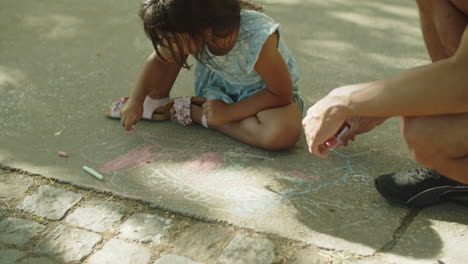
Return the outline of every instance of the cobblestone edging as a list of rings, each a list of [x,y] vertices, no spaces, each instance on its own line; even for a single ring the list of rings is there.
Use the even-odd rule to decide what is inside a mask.
[[[223,223],[210,223],[177,215],[151,207],[142,202],[118,198],[112,195],[82,189],[38,176],[31,176],[0,169],[0,264],[21,263],[47,264],[56,263],[97,263],[160,264],[182,264],[211,263],[229,264],[246,263],[264,264],[277,263],[306,264],[315,263],[342,263],[334,261],[333,257],[324,257],[320,250],[296,241],[237,228]]]

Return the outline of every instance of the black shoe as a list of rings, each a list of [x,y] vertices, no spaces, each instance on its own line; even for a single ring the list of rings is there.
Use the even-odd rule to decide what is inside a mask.
[[[463,204],[468,205],[468,186],[449,179],[433,170],[427,169],[414,169],[408,171],[382,175],[375,180],[375,187],[380,194],[389,201],[413,207],[423,207],[435,204],[444,201],[451,201]]]

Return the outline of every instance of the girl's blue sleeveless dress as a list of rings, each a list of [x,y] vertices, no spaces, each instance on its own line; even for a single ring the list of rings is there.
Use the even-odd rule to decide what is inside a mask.
[[[203,96],[210,100],[220,99],[227,103],[232,103],[240,101],[248,97],[261,90],[266,88],[266,84],[261,77],[254,69],[263,46],[269,36],[279,29],[279,24],[275,23],[272,19],[263,13],[251,10],[242,10],[241,15],[239,32],[237,41],[234,47],[230,50],[228,54],[221,56],[216,56],[210,53],[208,47],[205,47],[206,51],[212,58],[209,65],[205,65],[197,61],[195,71],[195,94],[198,96]],[[284,60],[288,66],[294,89],[294,98],[298,105],[302,113],[303,110],[303,101],[299,95],[298,90],[298,84],[299,76],[295,60],[282,39],[280,37],[278,48]]]

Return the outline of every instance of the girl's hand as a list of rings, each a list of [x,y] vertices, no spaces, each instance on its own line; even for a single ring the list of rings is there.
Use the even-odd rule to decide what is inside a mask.
[[[335,98],[331,97],[325,97],[308,109],[306,117],[302,121],[307,142],[309,148],[309,152],[319,157],[324,158],[328,157],[328,149],[335,147],[338,143],[334,140],[334,144],[329,146],[325,144],[326,141],[334,138],[336,133],[343,125],[346,120],[346,110],[338,104]]]
[[[202,113],[206,115],[208,126],[219,126],[223,125],[232,121],[232,120],[229,109],[229,104],[228,104],[221,100],[214,100],[212,101],[208,101],[203,104],[202,109]]]
[[[142,117],[143,113],[143,104],[140,104],[136,103],[130,99],[128,99],[128,100],[124,105],[121,110],[121,125],[127,130],[133,130],[132,126],[136,124]]]

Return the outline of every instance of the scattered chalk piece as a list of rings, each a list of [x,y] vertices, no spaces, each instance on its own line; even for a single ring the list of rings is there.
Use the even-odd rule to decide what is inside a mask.
[[[102,175],[93,169],[86,166],[83,166],[82,169],[91,175],[102,181],[105,178]]]
[[[62,151],[57,152],[57,155],[63,157],[67,157],[71,156],[67,153]]]

